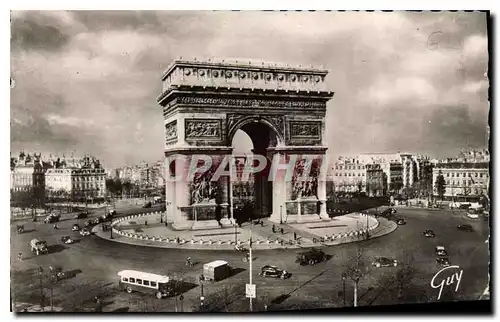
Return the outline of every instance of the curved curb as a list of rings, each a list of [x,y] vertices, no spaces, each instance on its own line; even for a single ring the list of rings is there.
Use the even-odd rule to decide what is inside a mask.
[[[92,231],[96,236],[109,241],[138,246],[173,249],[213,250],[233,250],[236,244],[234,241],[206,240],[193,240],[180,239],[177,237],[161,237],[144,235],[124,232],[114,226],[121,222],[146,216],[156,215],[160,212],[151,212],[142,214],[130,215],[112,220],[111,224],[112,234],[120,236],[121,239],[117,240],[110,237],[110,234],[103,232],[101,223],[93,227]],[[376,222],[367,229],[361,229],[356,231],[352,231],[336,235],[326,236],[311,243],[297,243],[292,240],[288,242],[281,239],[277,239],[273,240],[269,239],[258,239],[253,241],[252,248],[260,250],[283,249],[296,249],[311,248],[325,246],[333,246],[365,240],[364,235],[368,232],[375,230],[380,226],[380,222],[375,217],[364,214],[358,214],[361,216],[367,216]],[[393,227],[380,235],[376,234],[370,238],[377,238],[392,232],[397,228],[397,224]],[[249,241],[238,241],[238,245],[249,245]]]

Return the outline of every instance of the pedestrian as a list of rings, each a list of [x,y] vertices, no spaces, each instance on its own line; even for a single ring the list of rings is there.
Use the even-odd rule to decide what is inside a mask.
[[[297,235],[295,231],[294,233],[294,240],[298,239],[297,238]]]
[[[145,226],[149,225],[148,224],[147,220],[145,220]]]
[[[285,229],[281,228],[281,234],[284,234],[284,230]]]
[[[275,233],[276,231],[275,225],[273,224],[272,228],[272,232]]]
[[[260,223],[263,228],[264,226],[264,221],[262,220],[261,219]]]
[[[22,261],[22,253],[19,253],[18,256],[18,260],[21,261]]]

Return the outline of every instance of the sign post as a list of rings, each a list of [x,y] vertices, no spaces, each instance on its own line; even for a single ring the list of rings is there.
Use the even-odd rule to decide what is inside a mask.
[[[246,297],[252,299],[252,298],[256,298],[256,285],[254,284],[246,284]]]

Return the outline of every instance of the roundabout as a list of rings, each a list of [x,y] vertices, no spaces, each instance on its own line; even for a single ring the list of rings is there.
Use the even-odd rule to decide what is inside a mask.
[[[365,240],[367,236],[374,238],[393,232],[396,228],[395,224],[384,219],[380,222],[374,217],[366,214],[356,213],[336,217],[327,222],[296,224],[275,224],[265,219],[260,224],[246,223],[239,227],[204,230],[186,231],[180,231],[173,229],[171,225],[162,222],[163,215],[160,211],[155,213],[139,214],[121,217],[113,220],[111,224],[111,231],[103,229],[103,224],[96,225],[92,231],[99,237],[114,242],[151,247],[166,248],[228,250],[234,249],[236,245],[249,245],[251,237],[253,248],[261,250],[268,249],[287,249],[337,245]]]

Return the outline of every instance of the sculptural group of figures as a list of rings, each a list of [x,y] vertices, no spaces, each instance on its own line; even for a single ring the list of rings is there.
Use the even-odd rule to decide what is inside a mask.
[[[192,184],[191,193],[191,203],[194,204],[208,202],[216,198],[217,188],[217,183],[211,180],[212,173],[207,173],[195,179]]]
[[[312,163],[310,169],[310,174],[307,175],[310,176],[314,179],[308,180],[303,180],[302,178],[304,174],[305,169],[307,169],[305,160],[300,160],[296,166],[294,171],[294,175],[292,181],[292,197],[297,198],[306,198],[313,197],[317,195],[317,172],[318,164]]]
[[[295,181],[293,184],[293,193],[292,193],[295,197],[296,198],[304,198],[313,197],[317,195],[317,184],[316,180],[313,180],[309,181]]]

